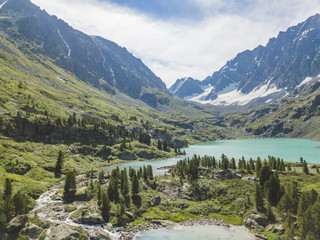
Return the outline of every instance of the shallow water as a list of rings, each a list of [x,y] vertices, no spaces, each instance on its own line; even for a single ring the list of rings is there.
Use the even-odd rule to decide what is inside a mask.
[[[244,227],[234,226],[226,227],[222,226],[206,225],[203,226],[199,225],[193,226],[180,226],[177,228],[171,230],[165,229],[160,229],[152,230],[140,233],[133,239],[136,240],[194,240],[251,240],[255,239],[253,234],[252,234]]]
[[[163,160],[155,160],[136,162],[132,162],[120,165],[120,169],[132,167],[132,168],[137,169],[146,165],[153,165],[154,175],[159,175],[164,174],[165,170],[159,170],[160,167],[174,165],[177,161],[185,158],[186,157],[191,157],[195,154],[202,156],[204,155],[215,156],[218,160],[223,153],[230,158],[233,157],[237,160],[243,156],[248,160],[251,158],[255,159],[259,156],[262,160],[270,155],[273,156],[278,157],[288,162],[299,162],[300,157],[302,157],[309,163],[320,163],[320,141],[313,141],[305,139],[290,139],[260,138],[255,139],[244,139],[222,140],[212,142],[208,142],[192,145],[189,148],[181,149],[186,151],[187,155]],[[113,166],[106,168],[106,171],[110,171],[116,167]]]

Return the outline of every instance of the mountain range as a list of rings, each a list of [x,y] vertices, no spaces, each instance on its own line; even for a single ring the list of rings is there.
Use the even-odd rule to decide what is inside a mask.
[[[276,38],[271,38],[266,46],[259,46],[252,50],[247,50],[238,54],[236,57],[226,63],[220,70],[215,72],[202,81],[196,80],[190,77],[178,79],[173,86],[169,89],[171,93],[180,98],[197,102],[223,106],[232,105],[238,106],[243,105],[248,105],[255,106],[268,103],[286,96],[298,86],[309,81],[320,74],[320,15],[316,14],[305,21],[295,26],[289,28],[284,32],[280,32]]]
[[[74,29],[62,20],[49,14],[27,0],[0,0],[0,76],[3,80],[0,84],[1,95],[0,100],[0,120],[3,126],[16,124],[18,112],[30,116],[29,120],[35,124],[42,118],[67,118],[74,113],[80,119],[88,117],[103,121],[107,120],[111,123],[136,132],[144,132],[156,139],[166,140],[172,145],[184,146],[191,142],[234,136],[233,131],[238,136],[244,135],[302,137],[318,138],[320,134],[312,130],[316,124],[320,115],[316,106],[319,92],[320,61],[319,57],[320,35],[320,15],[314,16],[271,39],[265,47],[259,46],[253,50],[240,53],[233,59],[227,62],[224,67],[202,81],[189,78],[180,79],[168,90],[163,82],[139,59],[115,43],[97,36],[91,36]],[[281,122],[290,115],[299,116],[289,127],[277,128],[274,122]],[[307,125],[308,131],[299,132],[297,122]],[[272,106],[273,122],[268,117],[270,105]],[[282,111],[288,112],[287,117],[280,118]],[[255,114],[254,112],[268,112],[268,114]],[[261,126],[261,121],[269,127]],[[309,88],[308,92],[300,90]],[[308,113],[306,108],[313,112]]]
[[[102,89],[112,93],[116,89],[135,99],[140,99],[153,107],[157,106],[158,100],[153,93],[158,92],[169,94],[164,83],[148,67],[143,64],[141,60],[135,57],[124,48],[119,46],[115,43],[97,36],[90,36],[74,29],[62,20],[50,15],[45,11],[36,6],[29,1],[21,0],[8,0],[3,2],[0,12],[2,16],[1,23],[1,30],[11,42],[26,54],[32,53],[44,55],[52,59],[56,65],[72,73],[81,80],[97,88]],[[26,46],[25,42],[29,42]]]

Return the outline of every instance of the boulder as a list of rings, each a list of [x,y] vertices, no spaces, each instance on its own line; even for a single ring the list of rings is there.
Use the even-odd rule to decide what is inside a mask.
[[[12,219],[9,223],[7,228],[7,232],[10,233],[18,230],[24,227],[28,220],[28,216],[26,215],[20,215]]]
[[[278,233],[282,233],[282,235],[285,231],[285,230],[281,224],[279,225],[269,225],[266,229],[267,232]]]
[[[215,171],[214,178],[214,179],[218,180],[233,179],[241,179],[241,176],[237,174],[230,172],[232,171],[224,170],[220,170],[216,172]]]
[[[31,239],[33,239],[40,233],[38,232],[42,229],[40,227],[34,224],[32,224],[32,225],[28,227],[26,231]]]
[[[81,238],[81,234],[73,228],[70,226],[66,224],[53,224],[47,232],[47,238],[45,239],[50,239],[61,240],[65,239],[72,240],[76,240]]]
[[[143,190],[146,191],[148,190],[148,186],[145,184],[143,184]]]
[[[153,198],[152,201],[154,204],[155,205],[159,205],[161,202],[161,197],[159,196],[157,196]]]
[[[256,233],[255,236],[256,239],[259,240],[267,240],[268,239],[264,234]]]
[[[246,177],[242,177],[241,179],[245,181],[248,181],[250,183],[254,183],[258,181],[258,178],[253,176],[250,176]]]
[[[88,239],[93,240],[112,240],[112,239],[107,231],[103,230],[99,228],[94,228],[96,229],[90,229],[88,232]]]
[[[75,220],[75,222],[84,224],[93,225],[102,224],[104,221],[100,213],[92,213],[92,214],[85,216],[79,218]]]
[[[134,216],[131,212],[127,211],[126,210],[125,214],[132,222],[134,220]]]
[[[268,224],[268,219],[259,214],[252,214],[250,215],[246,218],[244,222],[246,226],[251,227],[249,228],[253,228],[257,226],[261,226],[266,227]]]

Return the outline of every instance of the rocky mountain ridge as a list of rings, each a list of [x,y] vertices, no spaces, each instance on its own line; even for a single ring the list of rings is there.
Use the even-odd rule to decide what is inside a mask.
[[[271,38],[266,46],[259,46],[251,51],[247,50],[239,54],[233,59],[227,62],[221,69],[202,81],[195,80],[190,78],[180,79],[168,90],[175,95],[186,100],[190,100],[202,103],[209,103],[215,105],[244,105],[248,104],[255,105],[268,103],[285,96],[292,91],[304,81],[312,77],[316,77],[320,72],[320,15],[318,14],[309,18],[304,22],[289,28],[284,32],[280,32],[276,38]]]
[[[115,43],[97,36],[90,36],[74,29],[62,20],[55,16],[51,16],[45,11],[34,5],[28,0],[8,0],[3,2],[0,11],[1,18],[0,27],[0,31],[15,45],[26,54],[33,54],[42,55],[53,59],[55,64],[60,67],[75,74],[79,79],[99,89],[103,89],[108,92],[113,93],[118,90],[135,99],[140,99],[153,107],[157,107],[157,101],[156,93],[161,93],[166,95],[170,95],[165,85],[148,67],[143,64],[141,60],[135,57],[124,48],[119,46]]]

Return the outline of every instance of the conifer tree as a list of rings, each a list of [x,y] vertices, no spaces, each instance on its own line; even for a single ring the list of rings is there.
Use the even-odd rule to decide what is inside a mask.
[[[103,191],[102,194],[102,201],[101,212],[102,218],[103,218],[105,222],[109,221],[110,215],[110,211],[111,207],[109,198],[105,191]]]
[[[76,174],[75,170],[71,170],[73,171],[68,171],[66,175],[64,189],[64,196],[67,197],[74,195],[76,192]]]
[[[164,151],[168,151],[168,144],[167,140],[164,140],[163,145],[163,149]]]
[[[63,153],[60,149],[57,160],[55,167],[55,177],[59,178],[61,176],[63,163],[64,157]]]
[[[309,171],[307,163],[304,159],[303,164],[303,171],[305,174],[309,174]]]
[[[98,206],[100,206],[102,202],[102,190],[100,182],[97,182],[96,187],[97,185],[97,194]]]
[[[160,140],[161,139],[158,139],[157,146],[158,149],[161,150],[162,150],[162,144]]]
[[[256,209],[258,212],[264,209],[263,199],[263,195],[261,187],[259,183],[255,183],[254,188],[254,201]]]
[[[139,182],[136,174],[134,173],[132,177],[132,186],[131,191],[133,196],[136,195],[140,194],[139,193]]]
[[[13,196],[13,200],[15,211],[15,215],[19,215],[24,214],[28,212],[27,201],[26,202],[27,196],[18,192]]]
[[[267,199],[272,206],[276,206],[281,197],[280,186],[280,181],[277,173],[275,171],[270,177],[270,179],[265,182],[265,190],[264,190]]]
[[[153,180],[153,172],[152,165],[148,165],[147,168],[147,174],[149,179],[152,180]]]
[[[104,180],[104,172],[102,169],[99,173],[99,180],[100,184],[103,184]]]
[[[5,182],[5,186],[3,196],[3,210],[7,220],[10,220],[14,212],[14,206],[12,203],[12,186],[11,179],[7,178],[6,178]]]
[[[259,157],[257,158],[256,167],[256,172],[258,173],[260,170],[262,166],[261,158]]]
[[[268,218],[269,221],[272,222],[275,220],[275,217],[272,211],[270,201],[267,206],[267,214],[266,214]]]

